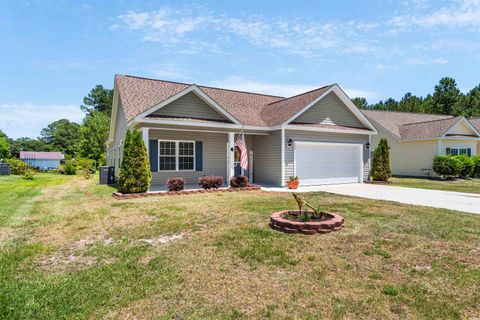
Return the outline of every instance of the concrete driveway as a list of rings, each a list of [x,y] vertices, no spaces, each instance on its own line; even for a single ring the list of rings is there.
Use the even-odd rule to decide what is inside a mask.
[[[339,185],[331,185],[304,187],[299,188],[294,192],[309,192],[322,191],[336,194],[366,198],[371,199],[392,201],[401,203],[447,209],[467,212],[476,214],[480,214],[480,194],[475,194],[445,191],[391,186],[367,184],[341,184]],[[262,188],[267,191],[282,191],[291,192],[292,190],[281,188]]]

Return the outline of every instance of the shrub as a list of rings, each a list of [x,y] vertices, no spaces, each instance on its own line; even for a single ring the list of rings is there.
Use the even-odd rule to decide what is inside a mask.
[[[459,155],[453,157],[456,158],[460,161],[461,161],[463,167],[459,175],[459,176],[463,178],[467,178],[473,176],[473,175],[475,168],[475,160],[472,158],[466,155]]]
[[[35,177],[37,173],[33,168],[29,167],[28,166],[21,175],[22,179],[29,180],[34,180]]]
[[[62,163],[57,169],[56,171],[61,174],[65,174],[65,167]]]
[[[10,158],[12,159],[5,159],[4,161],[10,164],[10,173],[14,175],[22,175],[28,167],[28,165],[24,162],[21,160],[14,158]]]
[[[92,174],[94,174],[96,170],[96,165],[94,160],[86,158],[84,158],[78,157],[80,158],[76,158],[74,161],[75,166],[82,171],[85,170],[89,171]]]
[[[435,173],[442,177],[447,179],[454,178],[459,176],[463,169],[463,164],[461,160],[454,156],[435,156],[432,167]]]
[[[374,152],[374,155],[371,172],[372,179],[375,181],[387,181],[391,176],[391,172],[389,156],[389,148],[387,140],[384,138],[382,138]]]
[[[240,175],[241,176],[235,176],[230,179],[230,187],[235,188],[243,188],[248,186],[248,178]]]
[[[475,163],[475,167],[473,175],[473,177],[480,177],[480,155],[473,157]]]
[[[76,167],[74,164],[73,160],[67,160],[63,166],[64,172],[67,175],[75,175],[76,173],[77,168]]]
[[[220,188],[223,184],[223,177],[219,176],[204,176],[199,178],[199,185],[204,189],[216,189]]]
[[[184,190],[184,188],[185,182],[183,178],[178,178],[172,177],[174,178],[169,178],[167,181],[167,185],[168,191],[180,191]]]
[[[145,145],[143,141],[142,134],[136,130],[131,131],[127,130],[124,143],[122,161],[119,176],[119,184],[121,192],[126,193],[141,193],[149,190],[151,181],[151,175],[149,162]]]

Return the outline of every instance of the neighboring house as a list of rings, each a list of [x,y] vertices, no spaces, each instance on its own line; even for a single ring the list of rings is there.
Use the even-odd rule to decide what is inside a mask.
[[[55,169],[59,167],[61,161],[64,160],[64,155],[60,152],[46,152],[24,151],[20,151],[20,156],[19,158],[30,166],[44,170],[50,170]]]
[[[198,184],[198,178],[204,175],[222,176],[227,182],[233,175],[244,174],[251,182],[280,186],[284,185],[289,176],[298,175],[302,185],[338,183],[358,183],[368,178],[370,165],[369,139],[371,134],[376,134],[375,128],[355,106],[337,84],[330,85],[289,98],[182,83],[149,79],[131,76],[115,75],[114,97],[109,138],[107,142],[107,164],[115,167],[115,175],[118,176],[122,155],[123,141],[127,128],[141,130],[149,156],[153,185],[164,185],[169,177],[183,177],[187,184]],[[235,142],[240,132],[244,133],[249,155],[249,168],[246,173],[239,167],[234,155]]]
[[[469,120],[479,133],[480,131],[480,118],[473,118]],[[477,146],[477,154],[480,155],[480,141],[478,141]]]
[[[362,111],[378,130],[378,135],[372,137],[371,143],[373,152],[381,138],[386,138],[390,147],[390,157],[392,174],[402,176],[418,176],[431,175],[433,160],[436,155],[455,155],[459,154],[476,155],[480,138],[479,130],[468,120],[463,117],[457,117],[442,115],[420,114],[414,113],[368,110]]]

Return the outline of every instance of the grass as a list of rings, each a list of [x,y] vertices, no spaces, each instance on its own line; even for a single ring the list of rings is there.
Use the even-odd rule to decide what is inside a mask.
[[[431,189],[449,191],[463,192],[468,193],[480,193],[480,179],[476,178],[463,180],[462,179],[450,181],[448,180],[431,179],[423,178],[392,177],[390,180],[394,183],[388,185],[394,186],[409,187],[414,188]]]
[[[325,209],[338,212],[346,218],[346,227],[338,233],[314,236],[289,235],[270,230],[267,217],[274,211],[295,207],[294,201],[288,194],[268,193],[259,191],[148,198],[118,201],[111,197],[112,188],[96,185],[96,180],[85,180],[79,177],[41,174],[33,181],[26,181],[14,176],[0,178],[0,319],[151,319],[243,319],[247,318],[282,319],[378,319],[382,318],[413,319],[459,319],[479,317],[480,289],[480,216],[438,209],[419,207],[319,193],[306,194],[309,202],[321,204]],[[150,240],[173,239],[166,243]]]

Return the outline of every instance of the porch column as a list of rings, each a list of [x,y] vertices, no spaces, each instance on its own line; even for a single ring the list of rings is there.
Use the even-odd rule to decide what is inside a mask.
[[[143,141],[145,145],[147,152],[147,157],[149,154],[149,128],[142,127],[142,135]]]
[[[234,133],[229,131],[228,135],[228,139],[227,158],[227,184],[229,184],[231,178],[235,175],[234,168],[234,146],[235,148]]]

